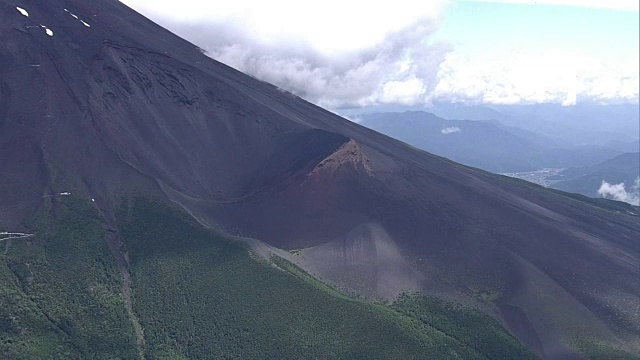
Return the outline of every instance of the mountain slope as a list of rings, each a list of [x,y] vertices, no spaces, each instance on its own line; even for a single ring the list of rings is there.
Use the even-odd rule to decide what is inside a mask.
[[[64,359],[108,358],[132,359],[137,358],[299,358],[302,348],[306,358],[418,358],[422,357],[483,359],[503,357],[534,358],[493,319],[469,308],[455,308],[442,313],[437,309],[450,305],[431,302],[417,309],[439,320],[417,319],[411,314],[382,305],[347,298],[315,281],[284,260],[272,264],[251,258],[244,244],[203,229],[185,214],[167,205],[167,200],[150,200],[140,197],[126,199],[117,213],[118,229],[130,260],[133,311],[143,331],[137,335],[122,292],[123,280],[104,240],[106,229],[102,228],[99,215],[89,200],[71,196],[61,198],[29,225],[34,230],[35,236],[4,243],[0,260],[0,355],[5,359],[59,358]],[[486,332],[486,340],[478,344],[473,333]],[[465,318],[467,323],[459,325],[457,317]]]
[[[630,206],[622,213],[523,182],[471,169],[416,149],[341,118],[292,95],[233,70],[204,56],[195,46],[167,32],[114,0],[29,2],[2,0],[0,4],[0,70],[0,169],[0,226],[9,232],[29,232],[25,220],[46,209],[52,211],[52,227],[56,226],[58,198],[68,192],[87,200],[98,213],[112,257],[122,274],[126,314],[146,327],[163,304],[153,298],[157,291],[139,282],[139,274],[158,268],[152,261],[146,271],[137,260],[131,241],[153,241],[154,237],[130,237],[118,215],[123,198],[135,194],[174,201],[201,225],[248,238],[257,254],[282,256],[311,274],[343,290],[391,300],[404,291],[418,291],[478,307],[498,321],[540,357],[551,358],[581,357],[604,347],[638,355],[640,288],[638,283],[640,219]],[[144,311],[137,307],[142,299],[157,304]],[[171,342],[171,336],[152,326],[157,336]],[[200,265],[189,274],[212,274]],[[153,246],[138,247],[138,254],[155,251]],[[185,258],[171,258],[171,264],[185,264]],[[15,9],[17,5],[27,10],[28,18]],[[185,337],[189,326],[175,331]],[[50,37],[39,24],[54,31]],[[167,272],[162,281],[177,277]]]

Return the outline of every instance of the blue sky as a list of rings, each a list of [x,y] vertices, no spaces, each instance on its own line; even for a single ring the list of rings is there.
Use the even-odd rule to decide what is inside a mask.
[[[448,97],[456,101],[466,101],[490,103],[528,103],[551,102],[573,105],[577,102],[596,102],[609,103],[638,101],[638,89],[639,19],[637,10],[615,10],[602,7],[572,6],[529,3],[501,3],[466,1],[458,1],[449,4],[443,12],[440,23],[432,41],[442,41],[452,45],[452,51],[441,66],[448,79],[436,85],[436,97]],[[606,6],[606,2],[600,2],[600,6]]]
[[[506,51],[510,49],[526,47],[542,51],[550,49],[570,49],[594,56],[605,53],[620,58],[638,56],[640,39],[640,27],[639,16],[637,12],[573,6],[474,2],[468,1],[457,1],[445,9],[436,37],[441,40],[451,42],[457,50],[471,54],[489,51]]]
[[[639,95],[639,17],[637,0],[497,0],[483,1],[433,0],[429,1],[401,0],[373,2],[369,0],[326,0],[322,2],[302,2],[298,0],[236,0],[224,3],[195,0],[122,0],[127,4],[201,47],[213,58],[330,109],[386,104],[427,105],[434,101],[498,104],[556,103],[568,106],[582,102],[613,103],[628,102],[637,103]]]

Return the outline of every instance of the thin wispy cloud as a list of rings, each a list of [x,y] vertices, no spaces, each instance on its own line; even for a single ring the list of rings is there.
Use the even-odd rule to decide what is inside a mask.
[[[458,127],[446,127],[447,128],[443,128],[441,131],[442,134],[446,135],[454,133],[461,132],[461,129]]]
[[[464,1],[473,2],[498,3],[532,5],[545,5],[568,6],[591,8],[606,9],[626,11],[633,11],[637,12],[639,9],[639,2],[635,0],[615,0],[611,1],[603,0],[461,0]]]

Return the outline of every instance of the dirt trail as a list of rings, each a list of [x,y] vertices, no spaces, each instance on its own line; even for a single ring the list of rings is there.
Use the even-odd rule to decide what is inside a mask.
[[[0,232],[0,241],[7,240],[19,239],[26,238],[34,236],[34,234],[16,233],[4,232]]]
[[[5,248],[3,254],[3,255],[7,255],[12,242],[13,241],[11,240],[28,238],[34,236],[34,234],[16,233],[4,232],[0,232],[0,241],[6,241],[5,244]]]
[[[123,292],[126,310],[133,325],[136,336],[139,358],[145,360],[144,351],[144,332],[138,318],[133,309],[131,294],[131,275],[129,271],[129,264],[127,255],[122,249],[122,242],[118,231],[110,227],[107,231],[107,243],[111,253],[115,260],[123,275]]]
[[[131,297],[131,278],[130,274],[128,270],[123,270],[123,292],[125,299],[125,305],[129,316],[135,329],[138,351],[140,359],[145,359],[144,354],[144,334],[143,329],[133,309]]]

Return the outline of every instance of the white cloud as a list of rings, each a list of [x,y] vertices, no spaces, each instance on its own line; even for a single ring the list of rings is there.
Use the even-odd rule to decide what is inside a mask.
[[[333,108],[344,106],[365,106],[370,104],[396,102],[408,104],[422,101],[424,94],[434,87],[438,67],[449,47],[442,44],[433,45],[429,41],[446,0],[431,1],[416,8],[411,0],[399,0],[387,3],[372,3],[364,0],[350,1],[331,0],[313,3],[288,0],[261,1],[239,0],[224,3],[184,0],[179,7],[172,1],[126,0],[124,2],[201,47],[212,57],[237,69],[290,91],[322,106]]]
[[[445,127],[447,128],[443,128],[441,131],[442,134],[447,135],[453,133],[461,132],[461,129],[458,127]]]
[[[566,98],[561,103],[561,105],[566,107],[568,106],[572,106],[576,105],[577,101],[577,94],[574,92],[569,91],[567,94]]]
[[[466,1],[492,3],[528,4],[543,5],[559,5],[581,7],[597,8],[606,9],[626,11],[639,11],[639,2],[636,0],[464,0]]]
[[[625,188],[625,183],[615,184],[611,184],[603,180],[601,186],[597,193],[603,197],[609,197],[615,200],[629,203],[633,205],[640,205],[640,177],[638,177],[628,191]]]
[[[373,2],[366,0],[327,0],[319,2],[310,2],[295,0],[273,0],[269,1],[251,0],[216,1],[182,0],[177,7],[175,0],[124,0],[123,2],[156,20],[172,19],[173,21],[185,23],[222,23],[231,24],[257,42],[268,45],[284,42],[302,45],[311,44],[313,49],[326,55],[330,55],[370,48],[382,42],[388,34],[400,31],[418,22],[437,19],[440,15],[448,0],[438,0],[426,2],[416,6],[413,0],[396,0],[392,2]]]
[[[396,81],[394,80],[386,82],[383,87],[383,95],[380,99],[381,102],[388,103],[392,103],[408,105],[412,105],[426,93],[426,88],[423,80],[415,77],[405,81]]]
[[[254,0],[237,0],[226,2],[204,2],[197,0],[182,0],[178,6],[175,1],[123,0],[129,5],[206,50],[211,57],[235,68],[330,109],[392,103],[408,105],[427,104],[435,100],[503,104],[553,102],[568,106],[587,100],[602,102],[639,101],[638,58],[622,61],[615,59],[602,60],[571,53],[486,53],[483,58],[465,58],[445,43],[434,43],[433,36],[448,0],[429,1],[416,6],[413,0],[400,0],[385,2],[327,0],[313,3],[289,0],[258,1]]]

